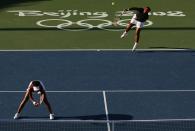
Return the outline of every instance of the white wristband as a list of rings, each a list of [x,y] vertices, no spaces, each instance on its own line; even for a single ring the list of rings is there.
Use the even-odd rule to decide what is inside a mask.
[[[35,103],[37,102],[33,101],[33,105],[37,104]]]

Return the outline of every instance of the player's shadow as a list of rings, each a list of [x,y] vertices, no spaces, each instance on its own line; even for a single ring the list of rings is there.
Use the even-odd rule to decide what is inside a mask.
[[[66,117],[58,116],[57,115],[56,120],[70,120],[68,119],[75,120],[107,120],[107,118],[105,114],[101,114],[97,115],[92,115],[80,116],[76,116]],[[132,115],[122,114],[109,114],[108,116],[109,120],[132,120],[133,118],[133,116]]]
[[[107,118],[105,114],[100,114],[98,115],[94,115],[78,116],[67,116],[69,117],[63,116],[57,116],[56,114],[55,119],[56,120],[107,120]],[[133,118],[133,116],[125,114],[110,114],[108,116],[110,121],[111,120],[132,120]],[[49,116],[40,116],[42,117],[38,116],[21,116],[20,119],[34,119],[38,120],[36,119],[40,120],[42,119],[46,120],[44,119],[49,119]]]
[[[158,46],[155,46],[151,47],[148,48],[152,49],[191,49],[189,48],[184,48],[172,47],[173,48],[168,47]]]
[[[43,1],[51,1],[49,0],[1,0],[0,5],[0,9],[6,8],[9,7],[14,6],[21,3],[29,3]]]
[[[21,120],[25,120],[23,119],[28,120],[32,120],[33,119],[40,120],[44,119],[43,120],[49,119],[49,116],[20,116],[19,119]]]

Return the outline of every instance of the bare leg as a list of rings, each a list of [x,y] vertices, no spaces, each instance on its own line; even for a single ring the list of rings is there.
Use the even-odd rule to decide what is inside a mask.
[[[14,115],[14,119],[18,119],[20,115],[19,115],[24,107],[26,103],[29,99],[29,95],[28,91],[27,91],[21,103],[20,104],[16,114]]]
[[[135,39],[135,43],[132,49],[133,52],[136,48],[139,41],[140,36],[141,28],[136,28],[135,38],[133,39]]]
[[[138,43],[139,41],[140,36],[141,28],[136,28],[135,41],[136,42]]]
[[[29,99],[29,96],[27,91],[18,109],[17,113],[20,113],[24,107],[26,103]]]
[[[49,116],[51,121],[52,120],[54,119],[54,114],[48,101],[46,96],[45,94],[44,100],[43,100],[45,104],[46,105],[48,110],[50,114]]]
[[[45,96],[43,101],[44,101],[45,104],[50,114],[53,114],[53,112],[49,102],[48,101],[46,96]]]
[[[129,23],[126,28],[122,35],[121,34],[121,38],[124,38],[125,36],[128,32],[134,25],[135,24]]]
[[[128,32],[134,25],[135,24],[129,23],[127,26],[125,31]]]

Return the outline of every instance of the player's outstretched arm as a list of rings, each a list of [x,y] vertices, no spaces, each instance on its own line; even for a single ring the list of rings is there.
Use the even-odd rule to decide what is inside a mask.
[[[38,107],[39,105],[39,103],[35,101],[35,100],[32,95],[33,90],[33,86],[32,82],[31,82],[28,87],[27,92],[31,102],[32,102],[34,106]]]

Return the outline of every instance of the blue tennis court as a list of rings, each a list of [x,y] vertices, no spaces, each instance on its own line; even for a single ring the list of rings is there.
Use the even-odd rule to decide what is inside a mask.
[[[20,102],[28,85],[31,80],[42,80],[46,86],[48,98],[55,113],[56,121],[67,120],[107,120],[129,120],[133,121],[156,120],[194,120],[195,116],[195,73],[195,51],[139,51],[135,52],[123,51],[5,51],[0,53],[0,75],[1,79],[0,104],[0,115],[2,120],[12,120]],[[44,105],[39,108],[34,108],[30,101],[22,111],[21,120],[48,120],[48,113]]]

